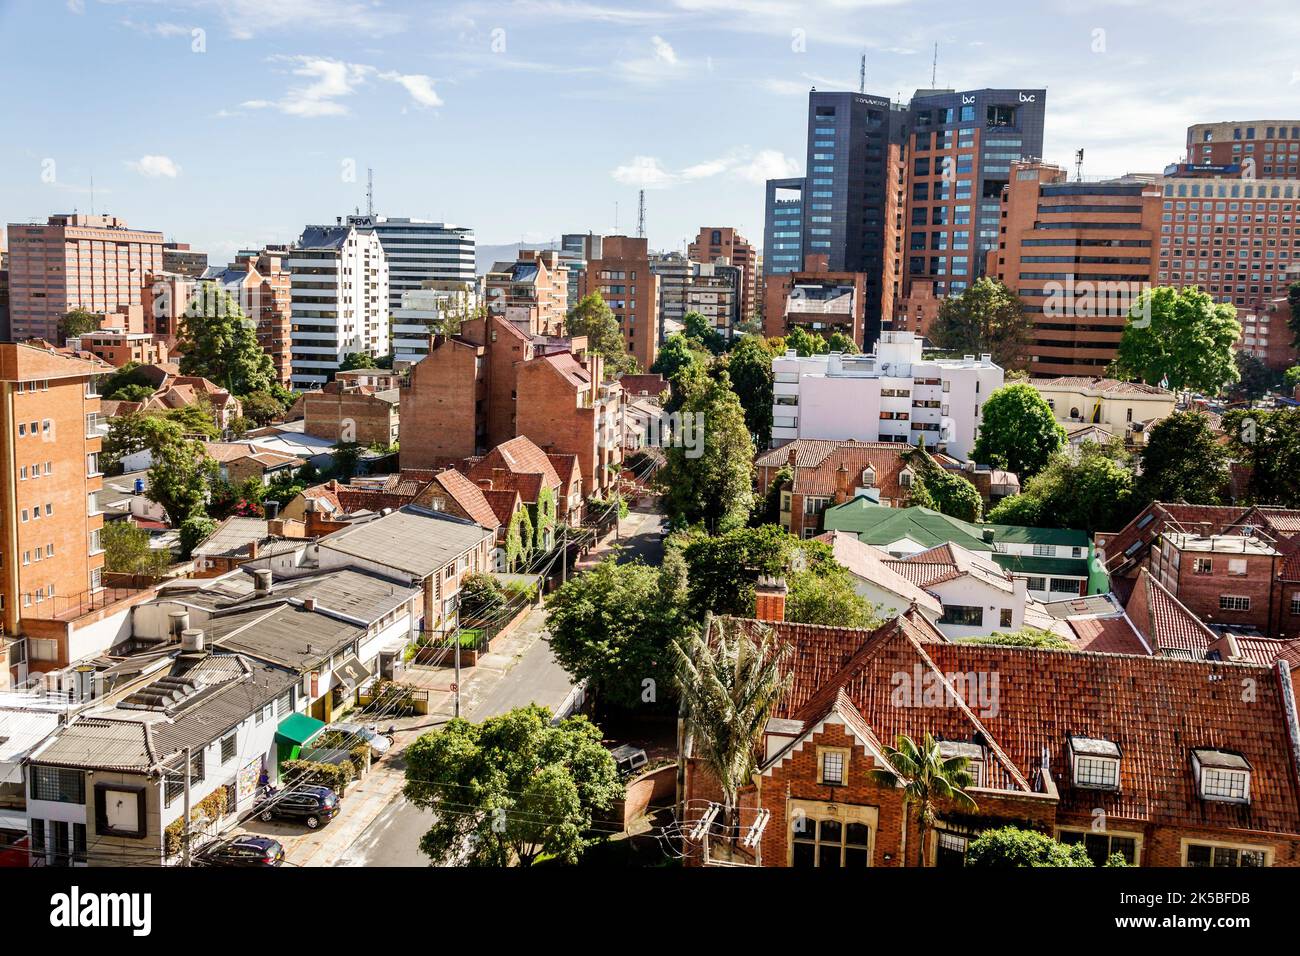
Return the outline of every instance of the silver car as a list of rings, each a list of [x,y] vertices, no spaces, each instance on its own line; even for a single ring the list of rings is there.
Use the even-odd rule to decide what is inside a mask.
[[[374,761],[381,759],[393,748],[394,740],[390,735],[380,733],[374,724],[365,725],[353,723],[338,723],[331,725],[329,729],[348,735],[358,742],[364,741],[369,743]]]

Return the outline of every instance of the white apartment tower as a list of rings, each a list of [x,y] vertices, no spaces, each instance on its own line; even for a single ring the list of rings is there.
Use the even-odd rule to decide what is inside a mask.
[[[1004,372],[987,354],[959,359],[923,359],[922,341],[910,332],[883,332],[872,355],[830,354],[799,358],[793,350],[773,360],[774,394],[772,444],[774,448],[797,438],[837,440],[890,441],[915,445],[923,438],[927,449],[942,445],[949,455],[967,459],[976,439],[983,405],[991,393],[1004,384]]]
[[[346,223],[363,233],[373,233],[378,236],[389,265],[389,313],[402,308],[402,297],[407,292],[422,289],[428,281],[470,283],[475,282],[475,234],[471,228],[427,220],[364,215],[347,216]]]
[[[347,354],[366,350],[378,358],[390,352],[388,265],[378,236],[360,231],[354,226],[340,223],[333,226],[307,226],[288,256],[288,268],[292,275],[291,384],[296,389],[315,389],[329,380]]]

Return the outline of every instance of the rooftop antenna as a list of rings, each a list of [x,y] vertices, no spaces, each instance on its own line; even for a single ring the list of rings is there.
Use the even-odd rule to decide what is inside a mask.
[[[374,214],[373,199],[373,170],[370,168],[367,169],[368,176],[367,193],[367,216],[372,218]]]
[[[865,88],[866,80],[866,64],[867,58],[865,50],[861,55],[860,64],[860,76],[859,93],[865,95],[866,90]]]
[[[931,89],[937,88],[937,68],[938,44],[937,41],[934,45],[934,50],[932,64],[932,70]]]
[[[1082,182],[1082,171],[1081,173],[1085,153],[1084,148],[1079,148],[1076,152],[1075,157],[1076,161],[1075,165],[1076,177],[1076,182]]]
[[[641,189],[639,192],[637,238],[645,238],[645,190]]]

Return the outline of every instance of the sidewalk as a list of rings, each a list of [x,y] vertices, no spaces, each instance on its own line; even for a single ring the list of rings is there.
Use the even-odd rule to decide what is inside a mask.
[[[410,742],[450,721],[455,706],[451,690],[430,690],[430,714],[383,721],[381,729],[396,725],[393,751],[346,791],[338,817],[314,832],[295,822],[248,820],[237,831],[273,837],[284,845],[287,866],[333,866],[386,808],[398,800],[405,781],[404,751]],[[545,633],[545,609],[540,607],[530,611],[515,631],[496,642],[493,652],[484,656],[475,667],[462,669],[461,714],[468,719],[480,720],[493,714],[480,711],[497,709],[493,705],[506,689],[507,678]],[[434,682],[448,689],[453,679],[451,669],[441,668]],[[519,682],[525,681],[528,675],[520,675]]]

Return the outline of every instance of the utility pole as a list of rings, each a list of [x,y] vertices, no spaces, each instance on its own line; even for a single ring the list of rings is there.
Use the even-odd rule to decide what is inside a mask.
[[[637,238],[645,238],[645,189],[639,190]]]
[[[191,756],[192,750],[190,746],[184,747],[185,767],[183,808],[182,853],[182,865],[189,868],[192,864],[191,855]]]
[[[454,717],[459,718],[461,714],[461,692],[460,688],[461,682],[459,609],[456,614],[458,622],[453,636],[454,644]]]
[[[368,176],[367,193],[367,216],[372,218],[374,214],[373,197],[373,170],[370,168],[367,169]]]
[[[1082,182],[1082,168],[1084,157],[1084,149],[1082,147],[1076,151],[1076,182]]]
[[[937,65],[938,45],[937,41],[934,45],[934,49],[932,65],[932,70],[931,89],[936,88],[937,78]]]
[[[861,56],[860,67],[860,85],[859,90],[860,94],[865,95],[866,91],[866,68],[867,56],[864,50]]]
[[[561,531],[561,539],[560,543],[561,549],[562,585],[567,584],[567,531],[568,527],[566,524]]]

